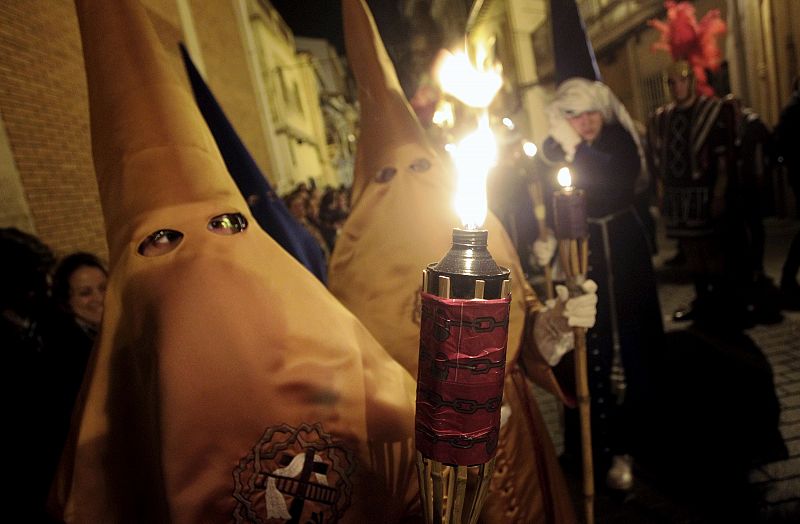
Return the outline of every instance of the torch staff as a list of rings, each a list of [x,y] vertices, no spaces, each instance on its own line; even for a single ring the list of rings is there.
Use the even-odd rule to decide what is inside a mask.
[[[431,264],[423,273],[423,285],[416,421],[417,466],[420,482],[420,495],[426,524],[476,524],[487,493],[494,467],[500,420],[510,297],[509,270],[497,266],[486,248],[488,231],[453,229],[453,247],[439,263]]]
[[[575,344],[574,353],[574,366],[581,433],[583,472],[583,481],[584,503],[587,524],[594,524],[594,479],[591,428],[591,418],[590,397],[588,379],[588,362],[586,342],[586,328],[580,327],[573,327]],[[559,255],[561,266],[567,278],[567,286],[573,296],[582,293],[581,285],[585,282],[588,268],[588,238],[580,239],[565,239],[559,240]]]
[[[568,168],[562,168],[558,174],[558,179],[563,188],[554,194],[554,216],[555,234],[559,244],[559,261],[567,280],[567,286],[573,296],[583,294],[582,284],[586,281],[588,269],[588,235],[585,194],[582,190],[574,188]],[[591,432],[591,418],[586,341],[586,328],[574,326],[574,352],[576,384],[582,443],[584,505],[587,524],[594,524],[594,477]]]
[[[470,516],[469,524],[474,524],[478,518],[494,466],[494,457],[489,463],[478,468],[444,464],[436,460],[425,457],[421,452],[417,451],[417,465],[425,523],[461,524],[464,511],[465,502],[469,500],[466,514]],[[451,299],[451,277],[439,275],[438,280],[438,294],[443,298]],[[483,299],[485,281],[478,279],[475,283],[475,299]],[[429,290],[429,272],[423,270],[423,290]],[[472,469],[472,486],[468,493],[469,473]]]

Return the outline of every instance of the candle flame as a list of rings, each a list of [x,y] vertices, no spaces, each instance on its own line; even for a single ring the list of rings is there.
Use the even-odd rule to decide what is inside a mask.
[[[565,188],[568,188],[572,186],[572,179],[570,171],[568,167],[562,167],[557,174],[557,180],[560,185]]]
[[[465,229],[478,229],[484,222],[487,215],[486,184],[488,173],[497,162],[497,146],[495,138],[490,128],[488,116],[484,114],[479,120],[477,129],[452,148],[450,153],[458,173],[458,181],[455,199],[455,208],[460,217]]]
[[[452,128],[454,124],[454,111],[453,106],[450,102],[442,101],[436,109],[432,119],[433,124],[442,127],[448,127]]]
[[[523,143],[523,150],[526,156],[533,158],[537,154],[538,150],[537,145],[532,142],[527,141]]]
[[[485,108],[489,105],[502,85],[502,78],[499,71],[499,67],[477,69],[470,61],[466,53],[460,51],[454,54],[447,51],[441,61],[437,74],[438,80],[443,92],[451,95],[470,107],[479,108]]]

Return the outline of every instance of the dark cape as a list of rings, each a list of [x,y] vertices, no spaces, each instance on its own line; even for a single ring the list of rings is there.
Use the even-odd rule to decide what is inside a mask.
[[[0,314],[0,346],[4,351],[5,363],[2,382],[4,397],[3,409],[7,424],[14,430],[7,433],[7,443],[11,451],[6,466],[6,485],[11,487],[6,495],[26,512],[28,522],[44,523],[57,522],[46,513],[47,498],[67,437],[74,404],[82,382],[93,342],[69,316],[51,307],[46,307],[34,314],[27,325],[21,327]]]

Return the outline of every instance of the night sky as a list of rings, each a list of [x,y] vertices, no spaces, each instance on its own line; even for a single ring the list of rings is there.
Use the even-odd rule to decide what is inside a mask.
[[[344,55],[344,44],[341,14],[341,0],[270,0],[272,4],[279,12],[296,36],[305,36],[327,39]],[[399,26],[400,15],[397,11],[398,2],[386,0],[372,0],[368,2],[385,41],[391,42],[401,38]]]

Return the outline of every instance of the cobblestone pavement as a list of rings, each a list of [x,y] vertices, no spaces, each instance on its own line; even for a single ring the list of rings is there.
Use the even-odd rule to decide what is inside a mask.
[[[781,407],[779,429],[789,454],[786,459],[757,466],[750,471],[745,492],[730,495],[734,498],[744,496],[753,498],[754,513],[738,516],[722,509],[719,498],[704,497],[702,493],[687,494],[649,472],[636,466],[636,483],[633,491],[625,496],[611,494],[598,485],[595,508],[596,522],[600,524],[645,523],[671,523],[702,524],[722,522],[783,523],[800,522],[800,312],[784,312],[784,320],[774,325],[759,325],[746,332],[757,345],[772,369],[775,392]],[[691,283],[662,264],[674,254],[674,245],[662,236],[660,254],[654,260],[659,277],[659,293],[667,332],[682,329],[685,325],[672,322],[671,312],[690,303],[694,293]],[[784,219],[768,219],[765,223],[767,238],[765,257],[765,271],[775,282],[779,282],[780,272],[791,239],[800,228],[800,222]],[[561,420],[561,407],[553,397],[544,391],[537,389],[536,393],[547,425],[559,453],[563,451]],[[579,513],[581,506],[581,480],[567,469],[566,473]]]
[[[753,470],[749,477],[751,485],[760,495],[762,522],[800,522],[800,312],[784,312],[784,321],[774,326],[759,325],[750,330],[749,334],[763,351],[772,368],[777,396],[781,406],[780,431],[788,451],[788,459],[763,465]],[[765,257],[765,269],[774,279],[779,280],[781,268],[790,242],[800,226],[797,222],[772,220],[766,223],[769,240]]]

